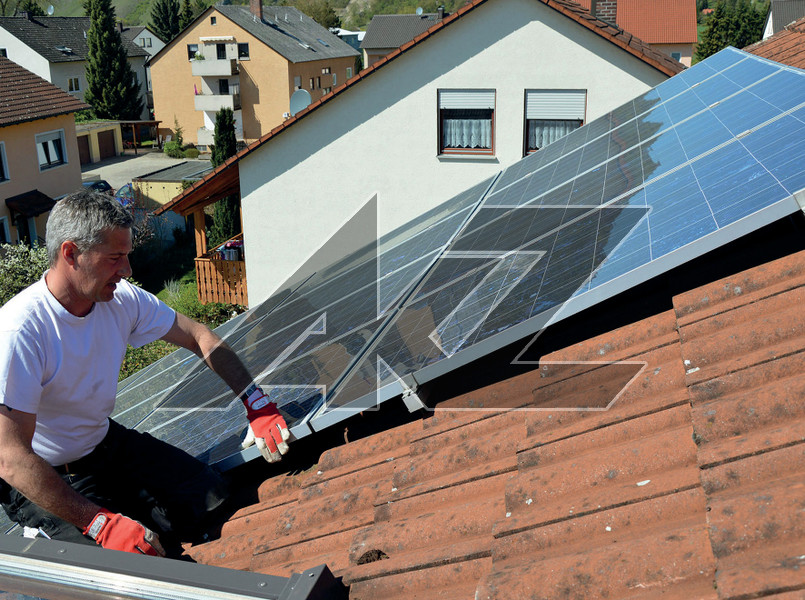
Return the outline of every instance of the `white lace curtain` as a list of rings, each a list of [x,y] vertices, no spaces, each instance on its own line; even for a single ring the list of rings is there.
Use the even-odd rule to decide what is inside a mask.
[[[492,124],[491,119],[471,119],[449,118],[443,120],[442,138],[443,148],[491,148],[492,140]]]
[[[548,120],[532,119],[528,121],[528,150],[534,150],[542,148],[580,127],[581,122],[574,120]]]

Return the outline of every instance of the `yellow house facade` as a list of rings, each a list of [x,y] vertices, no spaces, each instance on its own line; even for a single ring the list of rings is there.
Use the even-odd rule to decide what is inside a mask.
[[[0,243],[35,242],[44,238],[46,219],[57,197],[81,188],[81,172],[73,112],[88,107],[84,103],[8,59],[0,57]]]
[[[205,148],[213,142],[215,112],[227,106],[234,111],[237,138],[248,143],[261,137],[289,117],[292,111],[291,96],[301,89],[308,93],[310,101],[315,101],[354,74],[357,51],[293,7],[264,7],[254,0],[250,6],[221,5],[210,7],[151,60],[151,71],[155,118],[162,122],[160,135],[176,137],[175,122],[183,129],[183,140]]]

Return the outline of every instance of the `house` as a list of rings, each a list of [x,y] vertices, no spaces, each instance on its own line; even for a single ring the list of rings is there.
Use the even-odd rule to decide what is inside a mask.
[[[753,54],[800,69],[805,69],[805,16],[789,24],[772,36],[747,47],[744,50]]]
[[[597,16],[629,32],[687,66],[691,66],[691,61],[698,39],[695,0],[654,0],[650,3],[639,0],[594,0],[593,5],[590,0],[579,0],[580,4]]]
[[[369,67],[386,55],[425,32],[431,27],[445,18],[450,13],[445,13],[444,8],[440,6],[437,13],[424,13],[420,10],[414,14],[374,15],[368,26],[360,46],[363,52],[363,61],[364,67]]]
[[[0,55],[6,56],[30,71],[83,101],[83,93],[87,86],[85,67],[88,51],[86,35],[90,25],[90,17],[36,17],[30,15],[17,17],[0,17]],[[148,54],[145,50],[123,40],[130,66],[140,86],[140,92],[143,102],[143,118],[147,117],[146,100],[146,79],[145,64]]]
[[[164,135],[172,135],[174,119],[183,129],[183,139],[206,148],[213,142],[215,112],[227,106],[234,111],[237,138],[248,142],[259,138],[291,115],[291,95],[297,92],[306,98],[305,103],[317,100],[353,75],[357,51],[295,8],[282,6],[263,7],[259,0],[253,0],[249,6],[221,4],[210,7],[151,59],[155,117],[162,121]]]
[[[75,127],[74,112],[88,107],[83,102],[5,57],[0,57],[0,242],[7,243],[36,241],[44,237],[47,214],[55,203],[54,199],[81,187],[81,174]]]
[[[340,28],[332,28],[331,31],[352,47],[360,51],[360,47],[366,33],[365,31],[352,31]]]
[[[128,27],[123,25],[122,22],[118,22],[118,26],[123,39],[143,49],[148,55],[145,65],[147,106],[149,109],[153,109],[153,104],[152,85],[150,71],[150,59],[166,45],[158,36],[147,27],[141,26]]]
[[[567,132],[604,114],[684,69],[681,64],[630,35],[594,17],[573,2],[550,0],[474,0],[272,131],[221,166],[163,208],[191,215],[224,194],[241,191],[245,250],[251,304],[259,303],[280,285],[367,200],[377,193],[381,236],[491,176]],[[202,231],[198,231],[197,256],[206,252]],[[458,129],[471,124],[465,137]]]
[[[771,0],[768,13],[764,27],[763,38],[765,40],[776,34],[791,24],[805,16],[805,0]]]

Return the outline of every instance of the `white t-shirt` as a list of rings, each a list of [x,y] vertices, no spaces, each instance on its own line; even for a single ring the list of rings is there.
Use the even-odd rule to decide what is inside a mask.
[[[96,302],[88,315],[79,318],[68,312],[49,291],[43,278],[0,307],[0,403],[21,411],[36,414],[37,420],[32,445],[34,452],[52,465],[68,463],[88,454],[101,442],[108,430],[108,417],[114,408],[119,370],[128,344],[138,347],[161,337],[167,333],[175,321],[175,312],[151,294],[122,280],[118,283],[112,301]]]

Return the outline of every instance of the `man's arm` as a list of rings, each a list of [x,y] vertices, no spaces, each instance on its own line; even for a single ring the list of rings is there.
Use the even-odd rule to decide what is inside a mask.
[[[261,388],[257,387],[248,371],[236,354],[225,341],[207,327],[188,318],[180,313],[176,313],[176,319],[173,326],[161,339],[183,347],[195,353],[239,396],[246,406],[249,423],[249,431],[243,445],[245,448],[255,442],[263,457],[269,462],[277,462],[289,449],[287,442],[291,435],[283,417]]]
[[[91,521],[101,508],[72,489],[49,464],[33,452],[31,445],[36,423],[36,415],[9,408],[2,404],[0,411],[0,477],[24,495],[32,502],[83,530]]]
[[[240,397],[253,381],[251,376],[237,355],[222,338],[203,324],[196,322],[182,314],[177,312],[175,321],[172,328],[161,338],[168,342],[185,348],[193,352],[198,356]]]

